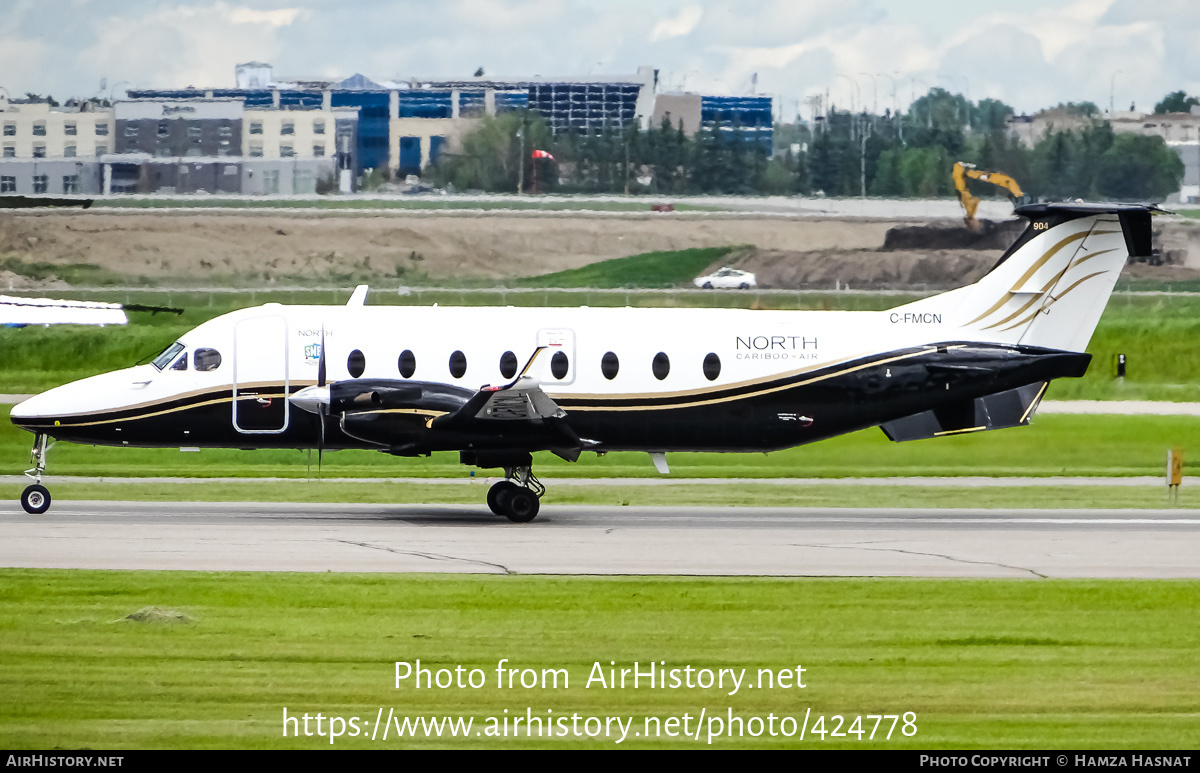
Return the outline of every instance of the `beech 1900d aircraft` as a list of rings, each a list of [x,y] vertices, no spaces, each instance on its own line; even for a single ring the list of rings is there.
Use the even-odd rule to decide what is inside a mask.
[[[795,446],[878,425],[895,442],[1025,425],[1053,378],[1082,376],[1091,358],[1085,350],[1127,257],[1150,254],[1152,206],[1060,203],[1020,206],[1027,228],[991,271],[975,284],[884,311],[770,311],[727,309],[374,307],[365,305],[367,288],[360,285],[346,306],[263,306],[236,311],[201,324],[147,364],[73,382],[31,398],[12,409],[11,421],[34,434],[32,479],[21,500],[27,512],[45,512],[51,499],[42,484],[48,439],[112,446],[371,449],[403,457],[458,450],[463,464],[504,469],[505,479],[491,487],[486,500],[493,511],[519,523],[535,518],[544,489],[532,473],[532,452],[547,450],[574,462],[584,451],[647,451],[663,473],[668,451],[761,452]]]

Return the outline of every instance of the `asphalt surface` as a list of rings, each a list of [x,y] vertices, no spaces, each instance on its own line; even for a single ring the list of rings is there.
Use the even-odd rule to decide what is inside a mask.
[[[1200,578],[1200,510],[1032,510],[547,506],[532,524],[512,524],[475,505],[406,505],[104,502],[67,501],[41,516],[27,516],[16,503],[0,503],[0,566],[60,568],[562,574],[613,575],[640,574],[707,575],[977,577],[1014,578]]]

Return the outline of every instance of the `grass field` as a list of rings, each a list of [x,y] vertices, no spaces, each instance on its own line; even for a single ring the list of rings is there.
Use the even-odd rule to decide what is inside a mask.
[[[517,280],[516,285],[522,287],[572,288],[618,288],[622,287],[665,288],[691,284],[691,280],[716,261],[724,259],[745,247],[721,247],[647,253],[597,262],[583,267]]]
[[[378,716],[473,718],[468,737],[351,737],[335,738],[334,748],[705,747],[715,724],[703,723],[699,739],[633,736],[646,728],[645,717],[729,717],[809,717],[807,736],[715,737],[712,747],[1031,749],[1134,748],[1195,749],[1199,743],[1200,585],[1194,581],[1032,581],[456,577],[366,575],[0,570],[0,662],[4,662],[4,688],[0,693],[0,744],[7,748],[327,748],[329,737],[283,737],[283,708],[293,716],[340,716],[373,726]],[[634,661],[683,669],[746,669],[746,678],[802,667],[805,687],[712,688],[672,689],[586,687],[595,663],[631,668]],[[632,718],[628,737],[558,738],[476,736],[490,717],[524,715]],[[481,670],[481,688],[396,687],[394,662],[419,660],[423,668]],[[497,688],[495,670],[502,657],[515,669],[566,669],[559,687]],[[914,713],[907,737],[899,720],[886,741],[890,718],[870,741],[874,720],[864,720],[865,736],[832,737],[838,715],[845,733],[858,715]],[[148,607],[182,614],[191,622],[137,622],[125,618]],[[819,715],[825,717],[823,740],[813,727]]]

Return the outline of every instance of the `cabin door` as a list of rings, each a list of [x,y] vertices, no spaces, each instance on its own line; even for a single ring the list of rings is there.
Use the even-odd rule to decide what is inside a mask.
[[[233,397],[232,420],[234,429],[243,434],[278,434],[287,431],[290,416],[288,360],[288,327],[286,318],[279,314],[244,319],[235,324],[234,331]]]

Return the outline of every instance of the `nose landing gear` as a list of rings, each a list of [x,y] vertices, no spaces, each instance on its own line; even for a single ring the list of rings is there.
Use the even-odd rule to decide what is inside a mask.
[[[545,488],[532,473],[531,467],[524,467],[505,468],[506,480],[499,482],[492,486],[487,495],[487,504],[494,514],[506,516],[512,522],[523,523],[532,521],[538,514],[540,507],[540,498],[545,492]]]
[[[49,448],[47,435],[38,433],[35,437],[34,445],[30,455],[35,466],[23,474],[35,481],[23,491],[21,497],[21,505],[27,513],[38,515],[44,513],[49,509],[51,502],[51,497],[47,489],[40,484],[46,464],[46,455]]]

